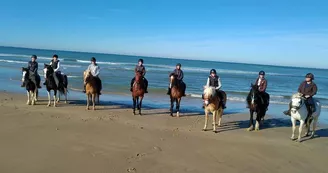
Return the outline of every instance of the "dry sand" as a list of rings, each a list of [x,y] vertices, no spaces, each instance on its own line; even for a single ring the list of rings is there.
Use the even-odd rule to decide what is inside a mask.
[[[318,131],[319,137],[299,143],[290,140],[291,131],[290,122],[285,120],[267,119],[262,130],[257,132],[246,132],[248,114],[237,114],[223,115],[223,125],[216,134],[210,131],[205,132],[201,131],[205,118],[196,113],[185,113],[179,118],[168,116],[167,110],[150,109],[144,111],[144,116],[133,116],[130,108],[113,105],[98,106],[96,111],[85,111],[85,105],[77,101],[72,101],[68,104],[61,103],[55,108],[51,107],[47,108],[44,100],[33,106],[26,105],[26,96],[10,93],[0,92],[0,173],[122,173],[127,172],[150,173],[215,173],[219,172],[228,173],[232,172],[255,173],[277,172],[288,173],[293,172],[297,173],[308,172],[319,173],[328,172],[327,158],[328,150],[328,130],[322,127]]]

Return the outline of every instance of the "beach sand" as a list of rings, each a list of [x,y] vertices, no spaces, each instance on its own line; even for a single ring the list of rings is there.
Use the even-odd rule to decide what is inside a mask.
[[[322,173],[327,172],[328,136],[328,130],[322,126],[318,131],[319,137],[299,143],[290,140],[291,132],[290,121],[266,117],[266,121],[261,131],[246,132],[248,114],[231,114],[223,116],[223,125],[216,134],[210,131],[205,132],[201,131],[204,124],[204,117],[198,113],[183,113],[181,118],[169,117],[167,110],[152,109],[144,110],[144,116],[133,116],[130,108],[109,103],[104,106],[97,106],[97,111],[86,111],[84,102],[71,100],[69,104],[60,103],[57,107],[46,107],[47,101],[43,100],[39,101],[37,106],[26,106],[26,96],[2,91],[0,95],[0,173],[7,173],[122,173],[127,172],[150,173],[179,173],[187,172],[194,173],[241,172],[245,173],[288,172],[293,172],[297,173],[308,172]]]

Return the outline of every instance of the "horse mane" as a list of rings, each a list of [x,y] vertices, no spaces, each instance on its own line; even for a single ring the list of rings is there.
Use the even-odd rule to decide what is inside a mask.
[[[204,91],[204,95],[206,95],[210,97],[211,99],[211,97],[215,97],[216,95],[216,89],[213,87],[206,87]]]
[[[302,96],[302,94],[300,93],[296,93],[294,94],[293,94],[291,98],[293,99],[294,98],[301,98]]]

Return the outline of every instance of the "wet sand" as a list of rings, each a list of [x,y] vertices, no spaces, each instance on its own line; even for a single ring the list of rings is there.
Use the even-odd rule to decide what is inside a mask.
[[[223,116],[223,126],[218,129],[219,133],[214,133],[210,131],[201,131],[204,124],[204,117],[202,113],[184,112],[180,118],[170,117],[167,110],[157,109],[149,109],[143,110],[144,116],[133,116],[131,108],[110,103],[98,106],[96,111],[86,111],[84,101],[71,101],[67,104],[61,103],[56,107],[46,107],[47,101],[41,100],[34,106],[26,106],[26,96],[0,91],[0,173],[7,173],[76,173],[121,173],[128,172],[151,173],[182,173],[187,172],[194,173],[241,172],[245,173],[288,172],[300,173],[305,172],[314,172],[319,173],[328,172],[326,162],[328,151],[328,129],[324,127],[319,127],[316,138],[298,143],[289,139],[291,135],[291,126],[289,120],[276,119],[267,117],[261,131],[246,132],[249,116],[245,114],[229,114]]]

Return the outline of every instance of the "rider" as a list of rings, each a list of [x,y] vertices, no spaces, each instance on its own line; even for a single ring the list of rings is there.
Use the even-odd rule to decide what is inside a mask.
[[[53,55],[53,58],[50,63],[51,67],[54,69],[54,73],[53,75],[57,88],[59,85],[59,81],[58,76],[62,77],[60,76],[62,75],[61,71],[60,60],[58,60],[58,55],[54,54],[56,55]],[[45,83],[44,84],[45,86]]]
[[[225,103],[223,99],[224,99],[222,93],[220,92],[220,88],[222,87],[220,78],[217,74],[215,69],[211,69],[210,72],[210,76],[208,77],[206,87],[215,87],[217,95],[219,96],[221,104],[223,107],[224,110],[226,108]],[[204,95],[202,95],[203,100],[204,99]],[[205,107],[203,104],[203,108]]]
[[[314,102],[312,97],[317,94],[317,85],[313,82],[314,78],[314,76],[312,73],[308,73],[305,77],[305,81],[302,82],[299,87],[298,90],[299,93],[303,94],[303,97],[306,99],[305,102],[308,112],[308,114],[307,118],[311,117],[313,112],[315,112],[315,107]],[[287,115],[291,116],[291,102],[289,105],[289,109],[286,111],[284,111],[284,114]]]
[[[136,65],[135,69],[135,73],[140,72],[142,74],[145,87],[145,93],[148,93],[147,89],[148,87],[148,80],[144,77],[146,73],[146,70],[143,64],[144,60],[143,62],[143,59],[139,59],[138,61],[138,65]],[[130,87],[130,91],[132,92],[132,88],[135,80],[135,76],[131,81]]]
[[[96,81],[99,87],[98,94],[100,95],[101,93],[100,92],[102,88],[102,83],[99,77],[100,69],[100,68],[96,62],[96,58],[92,57],[91,59],[91,63],[88,67],[88,68],[86,69],[91,71],[91,75],[96,78]],[[86,93],[86,83],[84,83],[84,88],[83,92]]]
[[[266,93],[267,84],[267,80],[265,78],[265,73],[264,71],[260,71],[259,73],[259,77],[257,79],[255,83],[258,87],[259,94],[262,99],[262,103],[266,104],[266,107],[270,106],[269,105],[269,101],[270,97],[268,93]],[[250,92],[249,95],[247,97],[247,101],[250,102],[251,98]]]
[[[28,62],[29,78],[30,80],[36,84],[37,88],[41,88],[40,83],[41,79],[38,73],[38,62],[36,62],[37,57],[36,55],[32,55],[31,57],[31,61]],[[23,83],[21,86],[21,87],[25,87],[26,86],[25,79]]]
[[[183,96],[187,96],[185,94],[186,86],[184,82],[183,81],[184,75],[182,70],[181,69],[181,65],[179,62],[176,66],[176,69],[169,75],[176,75],[177,77],[178,82],[182,85],[183,89]],[[171,82],[170,85],[168,89],[167,95],[170,95],[171,93]]]

